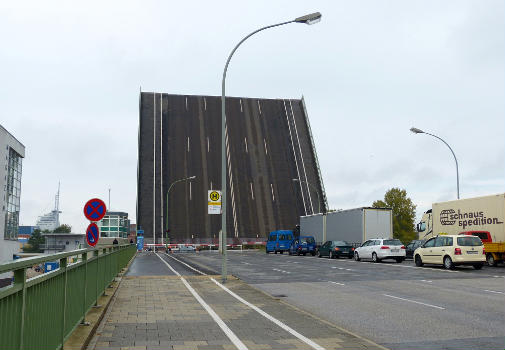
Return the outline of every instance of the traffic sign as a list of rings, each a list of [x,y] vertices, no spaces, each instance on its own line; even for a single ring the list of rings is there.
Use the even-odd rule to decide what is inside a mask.
[[[221,191],[213,190],[209,190],[208,193],[208,214],[221,214]]]
[[[99,231],[98,227],[95,223],[91,223],[88,227],[86,231],[86,239],[88,244],[93,247],[96,245],[99,239]]]
[[[93,222],[95,222],[99,221],[105,216],[106,212],[106,208],[105,204],[102,200],[97,198],[92,198],[94,199],[91,199],[85,204],[84,209],[84,214],[87,219]]]

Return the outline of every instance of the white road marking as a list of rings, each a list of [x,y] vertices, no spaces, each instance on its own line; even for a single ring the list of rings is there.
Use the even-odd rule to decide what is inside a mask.
[[[331,281],[327,281],[330,283],[342,286],[345,286],[345,284],[337,282]]]
[[[169,257],[186,266],[192,270],[202,275],[207,275],[207,274],[198,270],[186,263],[178,259],[171,255],[167,254],[165,254]]]
[[[434,281],[428,280],[421,280],[421,282],[431,283]]]
[[[484,291],[486,292],[500,294],[505,294],[504,292],[499,291],[485,290]]]
[[[184,278],[169,264],[160,256],[156,253],[162,262],[166,264],[168,268],[178,276],[179,276],[182,282],[190,292],[208,313],[223,331],[234,345],[240,350],[249,350],[245,345],[235,334],[214,311],[198,294]]]
[[[211,278],[212,281],[232,296],[249,307],[254,310],[280,327],[299,339],[313,348],[317,350],[325,350],[325,349],[310,339],[304,336],[285,324],[254,305],[245,300],[214,279],[215,278]]]
[[[418,304],[424,305],[430,307],[436,308],[438,309],[445,310],[445,308],[438,306],[425,303],[424,303],[417,301],[403,298],[390,295],[386,294],[383,294],[383,295],[388,297],[397,299],[401,300]]]

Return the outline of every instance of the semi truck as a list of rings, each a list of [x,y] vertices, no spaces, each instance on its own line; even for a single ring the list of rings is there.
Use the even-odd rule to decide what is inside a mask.
[[[369,239],[378,238],[388,239],[393,237],[392,208],[384,208],[360,207],[359,208],[329,212],[325,214],[317,214],[300,217],[300,234],[308,236],[310,235],[314,236],[316,241],[319,245],[329,240],[339,240],[347,242],[357,246]]]
[[[483,242],[487,261],[490,266],[496,266],[498,262],[503,262],[505,258],[505,193],[499,194],[441,202],[432,204],[432,209],[427,210],[423,215],[421,220],[416,226],[419,238],[425,240],[437,235],[446,234],[454,235],[461,234],[472,234],[480,237]]]

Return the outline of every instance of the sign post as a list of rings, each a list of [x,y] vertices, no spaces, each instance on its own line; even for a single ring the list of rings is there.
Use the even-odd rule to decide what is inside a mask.
[[[221,214],[221,191],[213,190],[209,190],[208,193],[208,214],[213,215],[217,214]]]
[[[83,211],[86,218],[91,222],[88,226],[86,233],[86,239],[89,246],[95,247],[99,240],[99,229],[96,223],[102,219],[105,215],[107,210],[105,204],[102,200],[97,198],[93,198],[86,202]]]
[[[98,226],[94,223],[90,223],[86,231],[86,239],[89,246],[95,247],[99,239],[99,231]]]

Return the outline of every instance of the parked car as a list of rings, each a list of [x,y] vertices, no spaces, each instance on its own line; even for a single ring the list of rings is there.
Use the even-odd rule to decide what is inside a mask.
[[[276,254],[279,252],[281,255],[284,251],[288,251],[292,243],[293,239],[293,231],[289,230],[279,230],[270,232],[266,246],[266,253],[274,252]]]
[[[372,239],[366,241],[359,247],[355,249],[354,253],[354,257],[356,261],[360,261],[362,259],[370,259],[374,262],[379,262],[385,259],[395,259],[399,263],[405,260],[406,252],[405,253],[406,248],[399,239]]]
[[[294,239],[292,244],[291,245],[289,250],[289,254],[295,254],[299,255],[303,254],[304,256],[308,253],[310,253],[313,257],[316,253],[316,245],[315,240],[313,236],[301,236],[299,237]]]
[[[413,254],[415,250],[416,249],[422,245],[425,241],[426,240],[412,240],[406,247],[406,258],[409,259],[413,259]]]
[[[191,245],[179,244],[178,247],[178,251],[181,252],[194,252],[196,250],[195,246]]]
[[[327,241],[319,248],[318,253],[318,257],[328,256],[330,259],[343,257],[352,258],[354,255],[354,249],[351,244],[350,244],[345,241]]]
[[[426,264],[435,264],[442,265],[447,269],[451,269],[458,265],[471,265],[476,269],[481,269],[486,261],[486,256],[484,247],[482,242],[477,236],[455,235],[439,235],[428,240],[420,247],[415,250],[414,255],[414,259],[416,266],[420,267]]]

